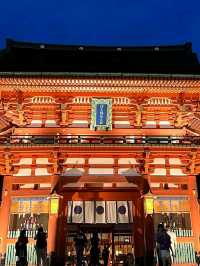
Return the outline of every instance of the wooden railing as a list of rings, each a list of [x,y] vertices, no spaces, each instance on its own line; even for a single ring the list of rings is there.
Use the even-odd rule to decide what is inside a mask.
[[[10,136],[0,136],[0,145],[6,146],[15,145],[28,145],[56,145],[60,146],[67,145],[123,145],[140,145],[142,146],[147,145],[149,146],[156,145],[167,146],[165,145],[182,146],[200,146],[200,136],[175,136],[177,137],[169,136],[122,136],[118,135],[114,136],[108,135],[105,136],[101,135],[59,135],[39,135],[29,136],[19,135],[15,136],[14,135]]]

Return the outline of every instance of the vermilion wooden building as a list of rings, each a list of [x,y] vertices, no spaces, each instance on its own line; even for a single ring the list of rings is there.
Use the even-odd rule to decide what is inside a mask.
[[[87,235],[88,239],[95,230],[99,232],[101,249],[106,242],[110,244],[111,262],[115,265],[122,265],[124,256],[129,253],[134,253],[138,265],[143,265],[153,255],[154,241],[154,228],[159,223],[170,224],[177,236],[176,263],[188,265],[194,263],[194,250],[200,250],[200,218],[196,177],[200,170],[200,107],[199,103],[200,91],[200,68],[196,54],[192,52],[191,45],[148,47],[84,47],[22,43],[8,40],[6,49],[0,52],[0,91],[1,95],[0,110],[0,164],[1,186],[0,225],[0,250],[2,262],[6,265],[15,264],[14,244],[21,228],[26,228],[29,237],[28,258],[30,266],[35,264],[34,235],[38,226],[42,225],[48,233],[48,253],[60,259],[57,265],[73,265],[75,253],[72,239],[80,227]],[[152,203],[155,207],[152,215]]]

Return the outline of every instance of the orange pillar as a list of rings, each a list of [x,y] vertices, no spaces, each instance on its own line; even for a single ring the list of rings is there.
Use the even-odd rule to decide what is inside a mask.
[[[58,212],[55,214],[51,214],[51,212],[49,213],[48,232],[47,251],[49,257],[51,262],[50,265],[64,265],[65,241],[65,233],[64,228],[65,230],[64,223],[65,222],[64,215],[62,205],[62,197],[60,197],[59,200],[59,205]]]
[[[145,245],[145,238],[144,231],[145,227],[144,214],[144,198],[137,197],[139,198],[135,201],[135,205],[134,220],[134,237],[135,255],[136,263],[141,266],[142,265],[144,265]]]
[[[51,213],[51,194],[49,198],[50,203],[49,212],[48,233],[47,246],[47,252],[50,259],[50,265],[56,265],[56,244],[57,234],[58,222],[59,210],[59,205],[56,213]],[[59,176],[55,175],[51,177],[51,186],[52,190],[57,188],[59,184]],[[53,191],[51,192],[55,192],[57,191]]]
[[[56,240],[57,230],[58,216],[57,214],[53,214],[52,216],[50,213],[49,217],[48,228],[48,242],[47,249],[48,253],[50,256],[54,253],[56,252]]]
[[[145,217],[145,232],[146,250],[146,265],[153,265],[154,251],[155,244],[154,231],[154,227],[153,216],[149,214]]]
[[[58,223],[57,221],[58,227],[57,231],[56,248],[56,252],[58,256],[59,259],[58,264],[60,265],[64,265],[65,257],[65,253],[66,245],[65,247],[66,239],[66,232],[67,214],[66,204],[65,201],[62,199],[64,198],[60,198],[59,212],[58,219]]]
[[[194,239],[195,250],[199,251],[200,249],[199,236],[200,238],[200,228],[199,224],[200,218],[200,207],[197,199],[196,188],[196,176],[189,176],[189,193],[190,197],[191,215],[191,220],[192,228]]]
[[[11,195],[10,197],[11,191],[11,176],[4,176],[3,193],[2,204],[0,210],[0,219],[1,223],[0,230],[0,253],[3,259],[4,260],[6,253],[6,243],[8,231],[9,223],[9,216],[11,201]]]

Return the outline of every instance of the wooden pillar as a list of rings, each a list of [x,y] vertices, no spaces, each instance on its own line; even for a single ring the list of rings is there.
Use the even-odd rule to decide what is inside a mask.
[[[146,249],[146,265],[150,266],[153,265],[154,251],[155,244],[154,233],[154,224],[152,215],[147,215],[145,218],[145,237],[146,245],[145,243]]]
[[[57,228],[58,218],[58,214],[49,214],[48,231],[48,241],[47,250],[49,255],[52,256],[54,252],[55,254],[56,252],[56,242]]]
[[[4,261],[5,258],[6,252],[6,243],[8,231],[9,223],[9,217],[11,201],[11,195],[10,197],[11,191],[11,176],[4,176],[3,192],[1,208],[0,209],[0,219],[1,223],[0,230],[0,253],[2,256]]]
[[[56,251],[58,258],[58,265],[64,265],[65,260],[65,256],[66,244],[65,246],[66,240],[66,231],[67,215],[67,211],[66,202],[62,199],[64,198],[60,198],[59,208],[59,212],[57,224],[58,224],[57,232],[56,247]]]
[[[58,192],[60,185],[61,182],[60,177],[58,174],[55,174],[51,176],[51,193],[56,192]],[[57,169],[57,164],[54,163],[53,166],[54,172],[56,167]]]
[[[48,231],[47,250],[48,255],[50,259],[50,265],[56,265],[57,258],[56,257],[56,244],[58,233],[57,235],[58,223],[59,211],[60,211],[58,206],[58,212],[56,213],[51,213],[51,207],[50,205],[49,212]],[[56,189],[58,187],[59,177],[58,175],[55,175],[51,177],[51,184],[52,192],[57,192],[53,190]],[[59,206],[60,204],[60,199],[59,201]],[[50,198],[49,200],[51,200]],[[50,196],[51,198],[51,195]]]
[[[63,210],[62,197],[60,197],[59,200],[59,205],[58,212],[54,214],[53,215],[50,211],[49,215],[48,230],[48,231],[47,252],[50,259],[50,264],[51,266],[58,265],[64,265],[64,261],[65,247],[64,242],[65,244],[65,237],[64,224],[65,220],[64,218],[65,216]]]
[[[199,241],[200,235],[200,228],[199,224],[200,218],[200,209],[199,204],[198,202],[195,187],[196,189],[196,177],[192,175],[190,176],[188,176],[189,184],[190,205],[191,207],[191,222],[194,239],[195,250],[200,250],[200,245]]]
[[[141,266],[144,265],[145,246],[145,236],[144,231],[145,227],[144,214],[144,198],[141,198],[138,192],[138,198],[136,199],[135,206],[134,219],[133,217],[134,223],[134,239],[135,253],[136,263]]]

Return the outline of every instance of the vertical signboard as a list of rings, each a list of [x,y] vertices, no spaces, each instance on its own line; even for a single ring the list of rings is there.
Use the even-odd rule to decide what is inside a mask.
[[[112,99],[104,99],[94,98],[92,99],[91,118],[91,129],[94,130],[112,130]]]

